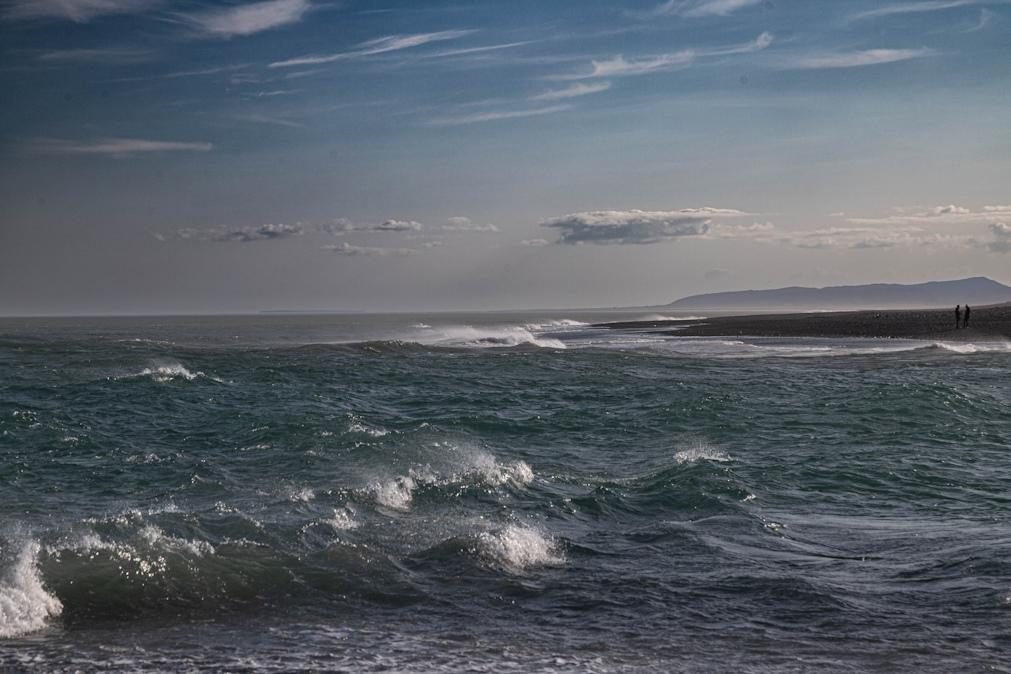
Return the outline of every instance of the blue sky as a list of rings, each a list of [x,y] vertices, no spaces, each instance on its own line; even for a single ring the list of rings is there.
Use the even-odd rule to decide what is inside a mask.
[[[283,0],[224,4],[167,0],[9,0],[0,6],[0,148],[0,314],[231,311],[289,308],[400,310],[651,304],[692,293],[743,287],[924,280],[982,274],[1011,283],[1011,2],[974,0],[838,1],[763,0],[394,2]]]

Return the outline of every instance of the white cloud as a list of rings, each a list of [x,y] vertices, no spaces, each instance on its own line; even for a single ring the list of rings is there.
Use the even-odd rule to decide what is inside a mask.
[[[915,49],[873,49],[856,51],[800,55],[792,57],[783,63],[784,67],[791,69],[838,69],[862,67],[897,62],[926,57],[937,53],[933,50],[925,48]]]
[[[357,224],[346,218],[337,218],[331,222],[322,224],[317,227],[320,231],[338,236],[350,232],[394,232],[398,233],[409,232],[420,232],[424,227],[422,223],[410,220],[389,219],[379,223],[373,223]]]
[[[496,225],[489,223],[485,224],[473,223],[468,217],[453,217],[448,219],[442,227],[444,231],[463,232],[488,233],[496,233],[500,231]]]
[[[141,13],[152,9],[161,4],[161,0],[14,0],[7,3],[2,13],[4,18],[13,20],[22,19],[51,18],[62,19],[80,23],[85,23],[95,18],[106,15]]]
[[[707,207],[674,211],[646,211],[642,210],[581,212],[548,219],[541,222],[541,226],[560,230],[559,243],[576,244],[587,243],[610,244],[643,244],[656,243],[686,236],[701,236],[707,233],[714,218],[746,216],[744,212],[733,209],[723,209]]]
[[[32,145],[37,151],[60,154],[89,154],[119,157],[145,153],[177,151],[206,152],[213,149],[213,144],[204,142],[182,142],[129,138],[103,138],[89,141],[71,141],[56,139],[42,139],[35,141]]]
[[[311,55],[270,63],[268,67],[277,68],[321,64],[408,49],[424,45],[429,43],[456,39],[471,34],[474,30],[453,30],[409,35],[395,35],[378,38],[361,43],[354,50],[326,55]]]
[[[1011,227],[1005,223],[999,222],[990,224],[990,229],[994,239],[986,245],[991,252],[1000,253],[1011,253]]]
[[[249,226],[229,227],[222,226],[205,229],[184,228],[177,230],[171,234],[155,234],[156,238],[162,241],[174,239],[222,242],[248,242],[278,240],[304,235],[304,225],[299,223],[287,224],[278,223]]]
[[[534,238],[532,239],[525,239],[520,241],[520,245],[531,247],[541,247],[545,246],[550,245],[550,242],[545,239],[541,238]]]
[[[608,90],[611,86],[610,82],[603,81],[594,83],[575,83],[563,89],[549,91],[530,97],[531,101],[546,101],[566,99],[576,97],[602,92]]]
[[[205,36],[227,38],[250,35],[298,22],[313,7],[308,0],[260,0],[262,1],[186,14],[181,17]]]
[[[344,242],[339,244],[324,246],[323,249],[327,250],[339,255],[350,256],[408,256],[418,254],[419,250],[408,248],[394,248],[363,246],[356,246]]]
[[[419,231],[423,228],[422,224],[416,221],[410,221],[391,219],[375,225],[367,226],[367,230],[374,231],[397,232],[414,232]]]
[[[434,118],[428,121],[429,126],[444,126],[461,125],[535,116],[551,114],[571,109],[571,105],[557,105],[546,107],[506,111],[498,111]]]

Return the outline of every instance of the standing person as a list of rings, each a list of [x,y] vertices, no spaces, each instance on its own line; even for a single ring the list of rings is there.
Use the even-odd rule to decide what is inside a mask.
[[[963,328],[967,328],[969,323],[971,309],[969,305],[966,305],[965,310],[964,317]]]
[[[961,312],[960,305],[956,305],[955,312],[956,323],[955,328],[958,329],[961,323]]]

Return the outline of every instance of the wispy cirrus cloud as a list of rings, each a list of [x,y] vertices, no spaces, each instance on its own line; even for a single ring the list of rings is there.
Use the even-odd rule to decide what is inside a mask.
[[[652,211],[640,210],[579,212],[547,219],[541,222],[539,226],[560,230],[558,244],[651,244],[686,237],[695,237],[705,235],[715,219],[748,216],[745,212],[734,209],[704,207],[669,211]]]
[[[289,224],[278,223],[247,226],[222,226],[205,229],[182,228],[168,234],[160,233],[154,234],[159,241],[180,240],[191,240],[229,243],[245,243],[261,241],[276,241],[301,236],[305,233],[305,227],[301,223]]]
[[[569,110],[573,106],[564,104],[544,107],[514,110],[494,111],[453,116],[446,116],[431,119],[426,123],[430,126],[445,126],[464,125],[503,120],[547,115]]]
[[[918,48],[914,49],[874,49],[840,52],[831,52],[797,55],[784,59],[780,64],[787,69],[840,69],[864,67],[922,58],[938,54],[935,50],[927,48]]]
[[[916,13],[925,13],[941,11],[970,5],[979,4],[979,0],[923,0],[916,2],[907,2],[888,4],[869,10],[854,13],[849,17],[849,21],[855,21],[899,15],[904,15]]]
[[[590,70],[586,72],[557,75],[550,76],[546,79],[566,81],[601,78],[611,78],[642,75],[688,67],[701,58],[747,54],[767,49],[774,41],[774,36],[768,32],[763,32],[754,39],[743,43],[697,49],[689,48],[670,53],[641,56],[627,59],[622,55],[600,60],[592,60]]]
[[[637,58],[625,59],[623,55],[601,60],[593,60],[591,64],[592,68],[590,72],[586,73],[558,76],[553,79],[570,80],[597,78],[609,78],[644,74],[684,67],[692,63],[695,58],[695,51],[690,48],[673,53],[656,55]]]
[[[37,58],[38,62],[54,64],[87,63],[126,64],[139,63],[153,59],[155,51],[140,49],[110,48],[98,49],[82,49],[51,50],[41,53]]]
[[[86,23],[96,18],[107,15],[142,13],[154,9],[162,4],[161,0],[9,0],[0,11],[0,16],[9,20],[48,19],[61,19],[79,23]]]
[[[678,15],[691,18],[696,18],[714,16],[726,16],[743,9],[760,3],[765,0],[667,0],[654,9],[643,14],[645,18],[667,15]]]
[[[605,91],[611,88],[611,83],[607,81],[600,81],[602,82],[584,83],[578,82],[561,89],[547,91],[537,95],[531,96],[528,100],[535,101],[549,101],[566,99],[588,95]]]
[[[354,50],[323,55],[310,55],[269,63],[270,68],[281,68],[329,63],[344,60],[364,57],[409,49],[431,43],[456,39],[473,33],[475,30],[451,30],[407,35],[395,35],[378,38],[358,44]]]
[[[201,35],[207,37],[227,38],[247,36],[299,22],[312,8],[312,4],[307,0],[260,0],[262,1],[182,14],[181,19],[192,27]]]
[[[74,141],[59,139],[36,139],[28,145],[35,151],[54,154],[98,155],[116,157],[122,157],[139,154],[169,152],[207,152],[213,150],[213,144],[206,142],[190,142],[168,141],[133,138],[102,138],[86,141]]]

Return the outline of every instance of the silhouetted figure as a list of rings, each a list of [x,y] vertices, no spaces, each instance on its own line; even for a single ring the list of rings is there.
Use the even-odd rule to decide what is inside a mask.
[[[967,328],[969,323],[971,309],[969,305],[966,305],[965,310],[964,317],[963,328]]]
[[[956,322],[955,329],[959,329],[961,325],[961,305],[957,305],[955,309],[955,314]]]

